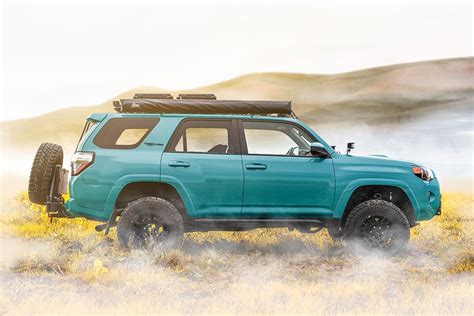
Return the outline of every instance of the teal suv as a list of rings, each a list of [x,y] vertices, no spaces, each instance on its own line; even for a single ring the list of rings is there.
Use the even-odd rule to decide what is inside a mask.
[[[326,228],[331,236],[362,249],[394,254],[403,250],[409,241],[410,229],[419,221],[428,220],[441,212],[441,197],[439,183],[432,170],[418,163],[391,159],[384,156],[354,156],[349,153],[354,144],[349,142],[346,154],[337,152],[308,126],[296,118],[288,101],[216,100],[214,95],[181,95],[176,99],[166,94],[138,94],[132,99],[124,99],[114,102],[116,113],[96,113],[89,116],[71,163],[71,178],[62,166],[63,156],[62,146],[43,142],[36,154],[29,181],[29,197],[32,202],[45,205],[50,217],[82,217],[101,222],[95,229],[107,232],[116,225],[118,240],[125,248],[160,246],[163,250],[181,246],[184,232],[222,230],[239,231],[265,227],[285,227],[311,234]],[[70,198],[66,201],[62,198],[68,191]]]

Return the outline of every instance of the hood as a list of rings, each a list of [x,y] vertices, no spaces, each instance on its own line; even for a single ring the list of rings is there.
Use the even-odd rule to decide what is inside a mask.
[[[391,158],[385,155],[377,154],[364,156],[348,155],[342,155],[349,161],[354,163],[371,164],[371,163],[379,165],[379,164],[383,164],[397,166],[410,167],[414,165],[422,166],[422,164],[418,162],[408,160]]]
[[[359,156],[345,155],[339,154],[338,159],[342,164],[346,165],[350,165],[354,167],[358,166],[371,167],[371,166],[378,167],[393,167],[399,169],[410,170],[414,166],[419,166],[425,168],[430,173],[434,176],[434,171],[430,168],[424,164],[416,161],[407,160],[399,159],[394,159],[389,157],[385,155],[375,155]]]

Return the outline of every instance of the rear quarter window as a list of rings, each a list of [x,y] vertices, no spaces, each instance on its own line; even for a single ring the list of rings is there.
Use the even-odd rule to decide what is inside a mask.
[[[138,147],[155,126],[159,123],[159,118],[113,118],[108,120],[94,138],[93,143],[99,147],[109,149],[130,149]]]

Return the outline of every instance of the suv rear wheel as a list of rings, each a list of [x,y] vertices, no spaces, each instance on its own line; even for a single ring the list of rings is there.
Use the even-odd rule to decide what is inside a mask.
[[[405,249],[410,237],[410,226],[408,220],[402,211],[392,203],[384,200],[370,200],[357,205],[349,214],[345,223],[343,237],[349,247],[357,250],[368,251],[378,251],[390,255],[397,254]]]
[[[184,227],[183,220],[179,212],[175,206],[169,202],[163,199],[155,197],[144,197],[128,204],[121,216],[117,228],[117,233],[119,242],[121,246],[128,249],[133,248],[140,248],[164,250],[168,250],[181,247],[183,241]]]

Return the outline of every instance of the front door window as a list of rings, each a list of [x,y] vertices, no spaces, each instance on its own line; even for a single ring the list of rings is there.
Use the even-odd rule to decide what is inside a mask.
[[[276,122],[248,121],[243,123],[243,124],[248,153],[251,155],[265,155],[288,156],[310,156],[310,143],[312,142],[312,138],[303,130],[291,124]]]

